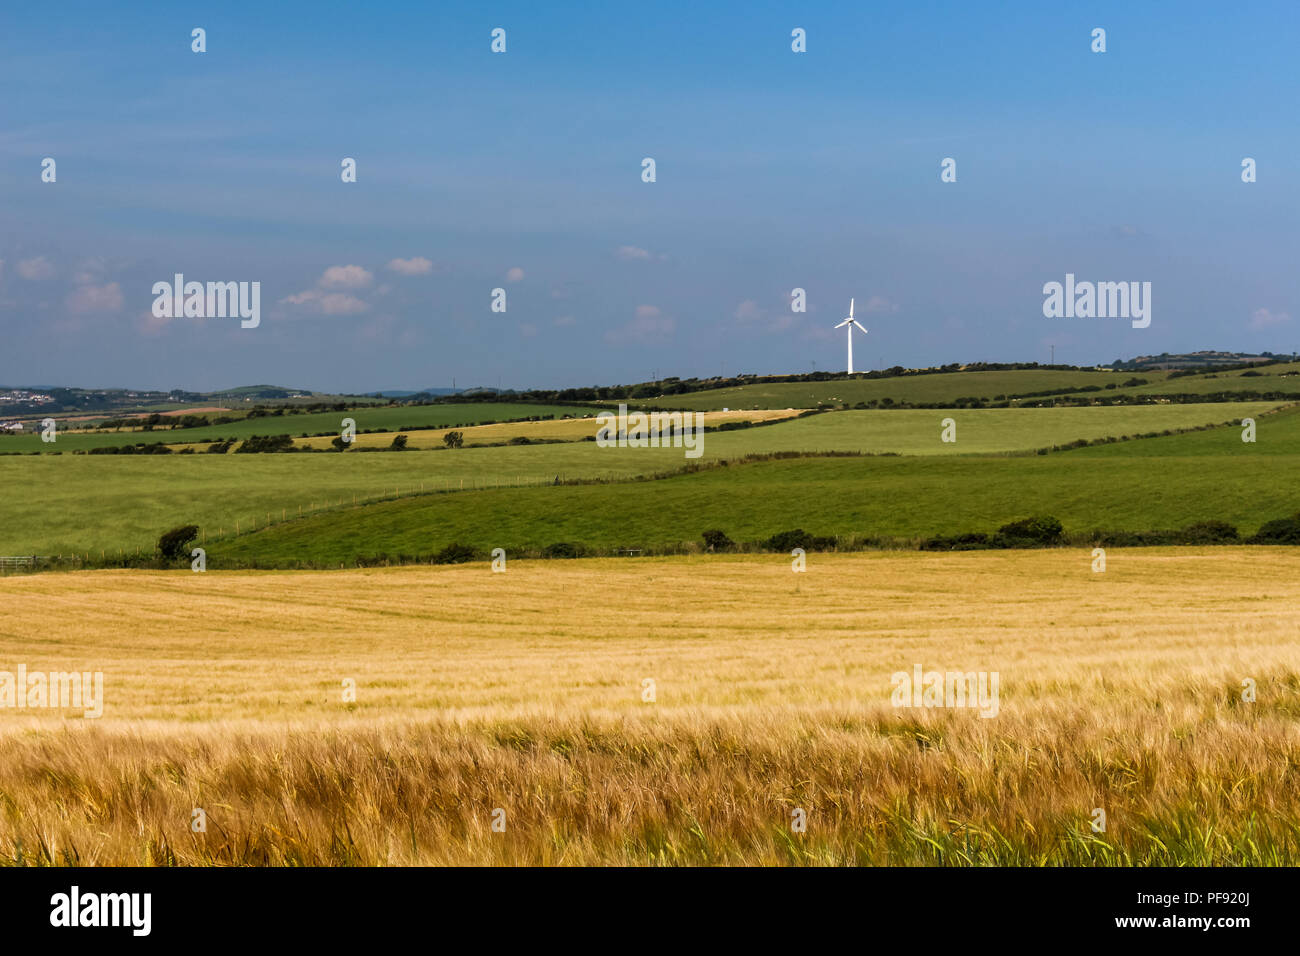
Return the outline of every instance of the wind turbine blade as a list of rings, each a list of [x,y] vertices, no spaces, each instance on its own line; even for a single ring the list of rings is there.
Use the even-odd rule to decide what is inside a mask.
[[[869,331],[854,319],[853,324],[855,326],[865,334]]]
[[[846,318],[845,320],[833,327],[837,329],[843,327],[849,324],[853,320]]]
[[[849,317],[851,319],[854,313],[854,300],[852,297],[850,306]]]

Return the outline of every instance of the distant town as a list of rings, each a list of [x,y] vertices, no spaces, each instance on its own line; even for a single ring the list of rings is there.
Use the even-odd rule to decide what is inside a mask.
[[[27,404],[38,405],[51,404],[55,401],[54,396],[44,393],[18,389],[0,392],[0,404]]]

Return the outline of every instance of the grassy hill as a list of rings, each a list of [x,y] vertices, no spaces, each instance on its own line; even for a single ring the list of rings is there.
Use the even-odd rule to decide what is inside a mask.
[[[629,401],[628,405],[654,405],[704,411],[730,408],[815,407],[819,404],[853,404],[890,399],[896,403],[905,402],[923,404],[951,402],[964,397],[983,397],[987,399],[1048,390],[1121,383],[1132,376],[1123,373],[1040,369],[933,373],[873,379],[859,378],[817,382],[765,383]],[[1149,380],[1162,379],[1165,373],[1146,373],[1141,376]]]
[[[1150,384],[1135,388],[1118,390],[1124,393],[1137,395],[1197,394],[1211,394],[1217,392],[1268,392],[1281,391],[1300,395],[1300,363],[1286,363],[1258,368],[1212,373],[1167,377],[1165,373],[1139,372],[1130,374],[1134,377],[1150,379]],[[1127,380],[1130,373],[1117,373]]]
[[[209,546],[211,566],[257,563],[266,566],[353,564],[359,555],[428,556],[456,541],[481,551],[536,549],[564,540],[599,548],[664,548],[699,540],[704,529],[720,528],[737,541],[756,541],[795,526],[818,535],[915,538],[989,530],[1029,514],[1054,514],[1072,531],[1181,527],[1199,521],[1224,520],[1250,534],[1266,521],[1298,510],[1300,498],[1286,479],[1300,463],[1300,454],[1231,460],[1225,456],[1195,459],[1172,482],[1164,459],[1114,457],[1083,467],[1075,454],[1058,454],[1025,458],[813,458],[743,464],[655,481],[599,485],[494,490],[408,499],[319,515]]]
[[[1251,392],[1261,395],[1283,392],[1300,401],[1300,363],[1287,363],[1251,369],[1170,377],[1168,370],[1130,372],[1112,371],[1029,369],[930,373],[873,379],[859,378],[819,382],[765,383],[627,401],[631,406],[657,406],[709,411],[724,408],[799,408],[862,403],[924,404],[953,403],[965,398],[981,398],[989,402],[1020,399],[1023,403],[1050,402],[1051,397],[1035,398],[1039,393],[1087,388],[1097,389],[1082,395],[1087,400],[1142,399],[1182,394],[1209,395],[1219,392]],[[1125,385],[1135,379],[1145,382],[1140,385]]]
[[[917,409],[837,411],[772,423],[756,428],[706,433],[703,461],[769,452],[855,451],[874,454],[943,455],[1006,453],[1029,450],[1082,439],[1119,437],[1214,424],[1264,414],[1277,406],[1274,402],[1189,405],[938,410]],[[514,437],[579,441],[597,432],[594,418],[561,421],[482,426],[465,431],[466,444],[500,443]],[[654,459],[655,470],[669,469],[683,457],[681,450],[630,449],[620,453],[629,455],[630,474],[644,472],[643,455]],[[444,430],[414,433],[410,447],[439,448]],[[389,433],[358,437],[360,446],[387,446],[393,437]],[[589,452],[576,451],[570,456],[561,455],[575,474],[584,472],[580,463]],[[949,418],[956,423],[957,442],[941,441],[942,423]],[[739,413],[706,413],[705,423],[737,420]],[[300,440],[299,445],[328,448],[329,439]],[[607,457],[612,450],[598,450]]]
[[[557,477],[616,480],[680,470],[689,463],[681,449],[601,449],[593,441],[553,444],[389,452],[133,456],[52,455],[0,457],[0,478],[13,487],[40,488],[40,495],[27,505],[13,508],[0,529],[0,554],[52,554],[152,547],[161,531],[182,523],[197,523],[209,537],[293,517],[301,509],[306,512],[421,492],[550,483]],[[845,451],[890,452],[946,459],[1029,450],[1079,439],[1138,434],[1219,422],[1250,414],[1261,416],[1268,404],[1201,405],[1128,408],[856,411],[832,412],[793,421],[706,435],[702,463],[763,453]],[[940,422],[945,416],[957,420],[957,443],[940,442]],[[1236,440],[1232,431],[1224,430],[1225,441]]]

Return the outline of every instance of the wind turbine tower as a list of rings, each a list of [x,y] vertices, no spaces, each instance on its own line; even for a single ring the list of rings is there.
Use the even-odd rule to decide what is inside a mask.
[[[847,373],[852,375],[854,371],[853,362],[852,335],[855,326],[865,335],[868,331],[853,317],[854,305],[854,299],[851,298],[849,314],[842,322],[835,326],[836,329],[847,326]]]

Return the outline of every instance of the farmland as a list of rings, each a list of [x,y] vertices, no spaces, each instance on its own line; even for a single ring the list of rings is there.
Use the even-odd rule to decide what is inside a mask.
[[[543,416],[582,416],[590,414],[590,410],[572,406],[513,403],[465,403],[351,408],[339,411],[242,417],[226,424],[184,428],[157,428],[148,431],[138,428],[68,431],[57,434],[55,442],[45,443],[37,433],[0,437],[0,452],[40,453],[69,452],[93,448],[127,445],[139,442],[189,443],[248,438],[253,435],[286,434],[294,435],[339,434],[344,418],[353,418],[358,434],[368,430],[396,431],[405,428],[435,428]]]
[[[1177,528],[1200,521],[1222,520],[1251,533],[1266,521],[1295,513],[1300,503],[1288,482],[1297,465],[1297,456],[1215,457],[1172,462],[1167,458],[1115,457],[1094,462],[1065,453],[1024,458],[814,458],[744,464],[656,481],[578,486],[483,490],[473,494],[425,496],[313,516],[208,546],[211,561],[275,566],[351,564],[359,557],[404,555],[426,560],[446,544],[461,543],[477,548],[536,549],[558,542],[573,542],[602,549],[697,547],[704,530],[717,527],[739,542],[754,542],[788,529],[801,528],[815,535],[915,538],[991,530],[1026,515],[1052,514],[1070,531]],[[1170,464],[1180,467],[1176,483],[1168,479]]]
[[[950,403],[972,398],[1026,404],[1051,403],[1050,392],[1065,393],[1073,389],[1093,389],[1082,396],[1089,400],[1141,402],[1161,399],[1170,395],[1213,395],[1220,392],[1254,393],[1262,399],[1277,393],[1300,401],[1300,363],[1279,363],[1258,368],[1174,376],[1166,371],[1116,372],[1085,370],[1028,369],[912,374],[880,378],[782,383],[759,383],[630,401],[632,405],[660,406],[706,411],[724,408],[765,408],[834,406],[867,403],[920,405]]]
[[[559,479],[624,479],[681,470],[688,462],[679,448],[613,449],[577,442],[418,451],[235,455],[99,456],[0,456],[0,480],[40,491],[25,507],[13,509],[0,531],[0,554],[110,553],[115,549],[150,549],[161,532],[179,523],[197,523],[207,535],[218,536],[310,512],[399,495],[547,484]],[[906,462],[811,463],[808,472],[788,463],[782,469],[744,471],[745,476],[773,475],[775,501],[791,483],[817,487],[823,474],[837,498],[817,504],[822,516],[856,532],[870,507],[886,516],[928,513],[934,526],[951,524],[934,503],[906,490],[910,482],[939,496],[980,502],[969,514],[980,517],[1009,510],[1019,497],[1050,502],[1055,491],[1069,495],[1061,509],[1073,513],[1068,501],[1100,497],[1086,472],[1035,492],[1030,462],[1000,461],[996,456],[1084,439],[1140,434],[1260,416],[1276,405],[1260,403],[1045,409],[844,411],[705,436],[703,463],[765,453],[849,451],[917,456]],[[592,511],[581,494],[558,488],[534,489],[533,494],[570,496],[517,500],[517,507],[540,508],[533,523],[588,521],[598,512],[610,532],[617,529],[619,509]],[[694,515],[686,524],[693,539],[710,513],[732,518],[738,505],[723,485],[704,481],[673,486],[692,489]],[[454,519],[443,528],[458,528],[499,504],[515,508],[512,499],[457,497],[455,502],[432,503]],[[628,497],[629,505],[669,485],[592,493]],[[1156,484],[1152,469],[1129,465],[1130,483]],[[746,494],[761,496],[739,506],[761,508],[766,489],[761,481],[745,484]],[[957,442],[941,441],[941,421],[951,415],[957,424]],[[1236,487],[1267,478],[1250,470],[1228,477]],[[1212,433],[1225,444],[1242,445],[1236,432],[1226,428]],[[1149,493],[1135,495],[1133,509],[1146,509]],[[808,504],[785,511],[786,516],[805,514]],[[435,537],[427,530],[411,529],[426,541]],[[793,526],[773,510],[770,521]],[[1260,418],[1269,424],[1293,413]],[[1256,496],[1254,510],[1270,503]],[[856,475],[857,486],[839,479]]]
[[[471,426],[460,429],[465,447],[484,445],[498,445],[512,442],[525,443],[533,441],[550,442],[573,442],[586,440],[595,436],[598,430],[596,417],[587,417]],[[802,410],[784,409],[718,412],[707,415],[706,425],[711,427],[727,422],[771,422],[794,417]],[[412,449],[442,448],[449,429],[440,428],[409,432],[408,447]],[[392,441],[393,435],[385,433],[355,436],[354,448],[385,447]],[[319,437],[295,440],[296,447],[324,449],[330,447],[330,439]]]
[[[38,553],[151,550],[160,531],[185,521],[200,524],[208,572],[108,569],[9,575],[1,579],[0,659],[36,669],[102,671],[104,715],[0,709],[0,861],[18,864],[328,865],[332,864],[1293,865],[1300,861],[1300,659],[1293,640],[1300,554],[1283,547],[1109,549],[1104,573],[1084,548],[931,554],[902,549],[809,554],[806,574],[793,574],[790,555],[752,552],[762,538],[797,527],[844,542],[913,547],[922,537],[991,530],[1026,515],[1055,514],[1070,532],[1159,529],[1223,520],[1247,533],[1300,507],[1290,481],[1300,463],[1300,408],[1275,402],[1054,408],[837,410],[798,418],[782,407],[751,416],[768,423],[708,433],[698,461],[673,448],[597,448],[589,417],[464,427],[465,448],[440,448],[445,427],[413,432],[413,451],[384,452],[392,433],[359,434],[358,450],[283,454],[29,455],[0,457],[0,475],[33,492],[0,528],[0,553]],[[896,708],[891,675],[916,667],[1000,675],[997,716],[960,708]],[[590,552],[673,555],[533,560],[560,541]],[[721,529],[750,553],[702,554],[704,530]],[[435,552],[456,543],[474,550],[470,564],[429,566]],[[209,814],[206,834],[189,830],[194,807]],[[490,571],[490,549],[505,549],[505,574]],[[1256,442],[1242,442],[1242,418],[1255,419]],[[1104,835],[1089,826],[1097,807],[1108,814]],[[790,829],[796,809],[807,815],[806,833]],[[943,419],[952,418],[957,441],[942,441]],[[477,420],[509,416],[484,404]]]
[[[26,576],[1,580],[0,658],[37,668],[103,671],[104,716],[87,721],[72,713],[0,710],[0,859],[10,863],[155,864],[861,864],[1294,865],[1300,861],[1300,658],[1294,642],[1300,559],[1291,549],[1113,551],[1105,574],[1093,573],[1086,550],[1040,552],[816,555],[797,576],[783,555],[511,563],[503,575],[475,566],[314,573],[101,571]],[[918,667],[1000,674],[998,714],[982,719],[974,709],[894,707],[891,675]],[[194,807],[209,814],[206,834],[189,830]],[[1094,807],[1107,812],[1105,833],[1090,831]],[[806,811],[807,832],[791,832],[794,809]],[[490,829],[494,809],[505,810],[505,833]],[[1257,700],[1242,700],[1247,678],[1257,686]],[[355,681],[355,702],[343,699],[344,680]]]
[[[640,403],[706,411],[727,408],[815,407],[819,404],[852,404],[890,399],[894,402],[929,403],[952,402],[959,398],[976,396],[992,400],[996,397],[1055,389],[1115,385],[1133,376],[1127,374],[1086,370],[1019,369],[1015,370],[952,372],[893,377],[783,383],[763,383],[682,394],[644,400]],[[1166,373],[1144,373],[1139,377],[1161,381]]]

